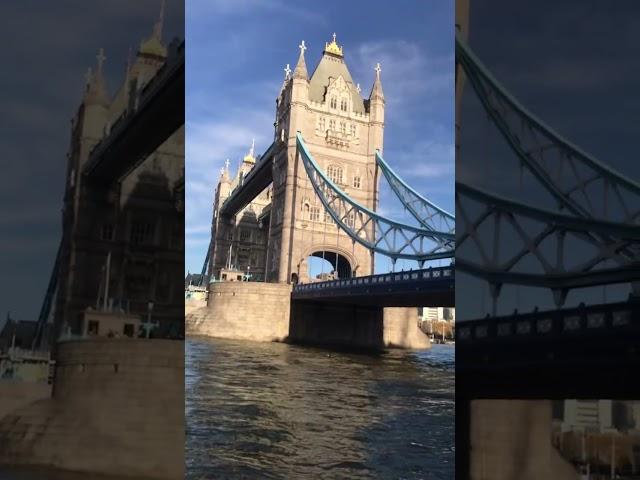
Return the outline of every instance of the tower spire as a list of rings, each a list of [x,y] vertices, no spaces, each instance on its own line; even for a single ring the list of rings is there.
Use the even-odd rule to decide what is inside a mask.
[[[154,26],[154,36],[159,40],[161,40],[162,36],[163,26],[164,22],[165,0],[162,0],[161,3],[158,21],[156,23]]]
[[[370,99],[372,100],[377,98],[378,99],[384,100],[384,96],[381,83],[380,74],[382,70],[380,64],[381,63],[377,63],[375,69],[376,74],[372,90],[370,95]]]
[[[95,74],[90,67],[85,75],[86,86],[84,98],[85,104],[107,104],[107,96],[103,74],[103,64],[106,59],[103,48],[100,48],[98,54],[96,55],[97,65]]]
[[[153,27],[153,31],[149,38],[142,41],[140,45],[139,52],[140,54],[158,57],[166,57],[166,48],[162,43],[162,35],[165,11],[165,2],[162,0],[161,2],[159,16]]]
[[[307,48],[303,39],[300,45],[299,44],[300,52],[298,61],[296,67],[294,71],[294,78],[304,78],[306,81],[308,78],[308,74],[307,70],[304,56],[304,52]]]

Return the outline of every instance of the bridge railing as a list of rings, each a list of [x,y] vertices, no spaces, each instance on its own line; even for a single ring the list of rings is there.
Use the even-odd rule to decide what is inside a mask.
[[[457,342],[472,342],[522,341],[527,342],[537,339],[542,340],[562,336],[573,336],[598,335],[607,330],[616,329],[627,331],[631,329],[640,330],[640,301],[629,301],[587,307],[583,305],[570,309],[523,313],[515,313],[511,315],[499,317],[491,317],[475,320],[458,321],[457,330]]]
[[[339,288],[345,288],[370,285],[378,285],[405,282],[409,283],[419,281],[437,280],[453,278],[455,273],[453,265],[446,267],[439,267],[417,270],[413,270],[380,274],[327,281],[299,284],[294,287],[293,292],[306,292],[320,290]]]

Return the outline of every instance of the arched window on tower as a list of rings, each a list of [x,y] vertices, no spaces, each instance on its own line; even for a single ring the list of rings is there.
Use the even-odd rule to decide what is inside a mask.
[[[346,134],[346,124],[345,122],[341,122],[340,125],[340,130],[342,134]]]
[[[305,203],[303,209],[303,218],[308,219],[309,219],[309,217],[310,207],[308,203]]]
[[[353,187],[358,189],[361,188],[361,177],[358,175],[357,175],[353,177]]]
[[[356,126],[355,124],[351,124],[350,127],[350,132],[351,136],[355,137],[356,135]]]
[[[329,128],[331,131],[335,131],[336,129],[335,120],[330,120],[329,123]]]
[[[341,102],[341,111],[347,112],[347,101],[346,99],[342,99]]]
[[[337,108],[337,101],[336,97],[331,97],[330,103],[330,107],[333,109]]]
[[[330,179],[336,184],[341,185],[343,180],[343,171],[341,167],[334,165],[330,165],[328,168],[327,173]]]
[[[325,131],[326,129],[326,122],[324,117],[320,118],[320,129],[321,131]]]

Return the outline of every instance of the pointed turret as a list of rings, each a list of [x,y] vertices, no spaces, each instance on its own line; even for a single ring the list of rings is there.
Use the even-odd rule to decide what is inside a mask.
[[[86,105],[107,105],[108,99],[103,73],[103,64],[105,59],[104,52],[101,47],[97,56],[97,68],[95,73],[93,73],[91,68],[89,68],[85,77],[86,85],[83,101]]]
[[[372,103],[376,98],[384,102],[384,96],[380,77],[381,69],[380,63],[377,63],[375,69],[376,75],[372,89],[369,99]]]
[[[385,103],[380,76],[382,70],[379,62],[377,63],[375,69],[375,80],[368,100],[368,104],[371,124],[369,138],[370,146],[369,144],[370,152],[374,152],[378,148],[382,153]]]
[[[229,169],[230,161],[228,158],[225,162],[225,166],[221,169],[221,183],[230,183],[231,181]]]
[[[141,42],[138,54],[144,56],[156,57],[163,59],[167,56],[167,50],[162,41],[162,34],[164,19],[164,0],[162,0],[160,10],[158,21],[154,25],[152,35],[147,39]]]
[[[305,42],[303,39],[299,46],[300,50],[299,58],[293,74],[294,79],[301,79],[308,80],[308,74],[305,60],[304,56],[304,52],[306,49]]]

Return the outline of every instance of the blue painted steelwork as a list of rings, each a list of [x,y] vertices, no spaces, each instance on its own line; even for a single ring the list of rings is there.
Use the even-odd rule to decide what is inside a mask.
[[[328,213],[340,228],[347,233],[352,240],[375,252],[385,255],[393,259],[406,259],[418,261],[421,266],[426,261],[453,257],[454,252],[451,246],[455,237],[454,233],[429,230],[415,227],[390,220],[363,206],[352,199],[330,180],[310,154],[299,131],[297,137],[297,146],[301,159],[314,190]]]
[[[40,311],[37,323],[36,331],[31,348],[34,349],[43,348],[47,348],[50,346],[44,344],[45,340],[44,335],[46,327],[50,314],[52,305],[55,300],[54,295],[56,292],[60,265],[62,253],[62,240],[58,248],[54,264],[45,295]]]
[[[456,62],[463,67],[466,75],[488,115],[522,163],[558,202],[561,207],[568,209],[572,214],[588,218],[610,218],[617,214],[623,217],[616,219],[622,223],[640,223],[640,184],[624,176],[584,151],[557,133],[518,102],[491,74],[460,37],[456,33]]]
[[[424,228],[434,231],[443,231],[451,233],[455,233],[455,216],[441,208],[421,195],[398,176],[383,158],[377,150],[375,157],[377,163],[395,194],[402,203],[412,215]],[[450,248],[455,248],[453,244]]]
[[[463,69],[484,109],[520,162],[553,197],[562,213],[539,209],[475,189],[461,183],[456,183],[456,207],[462,228],[458,228],[457,245],[461,249],[465,243],[472,243],[479,253],[465,260],[464,249],[458,250],[457,267],[463,271],[491,283],[494,306],[503,284],[518,284],[551,289],[558,308],[563,304],[569,289],[630,282],[637,278],[640,254],[640,185],[608,167],[562,137],[527,110],[497,82],[460,37],[456,35],[456,61]],[[502,225],[508,225],[516,233],[515,242],[520,242],[514,250],[513,238],[508,239],[511,245],[500,244]],[[578,264],[567,260],[578,243],[586,253],[584,261]],[[493,221],[493,237],[478,232]],[[482,207],[473,215],[468,205],[473,203]],[[556,244],[553,249],[542,247],[549,238]],[[565,247],[565,238],[571,235],[573,243]],[[534,260],[527,263],[525,257]],[[532,272],[531,265],[538,267]]]

